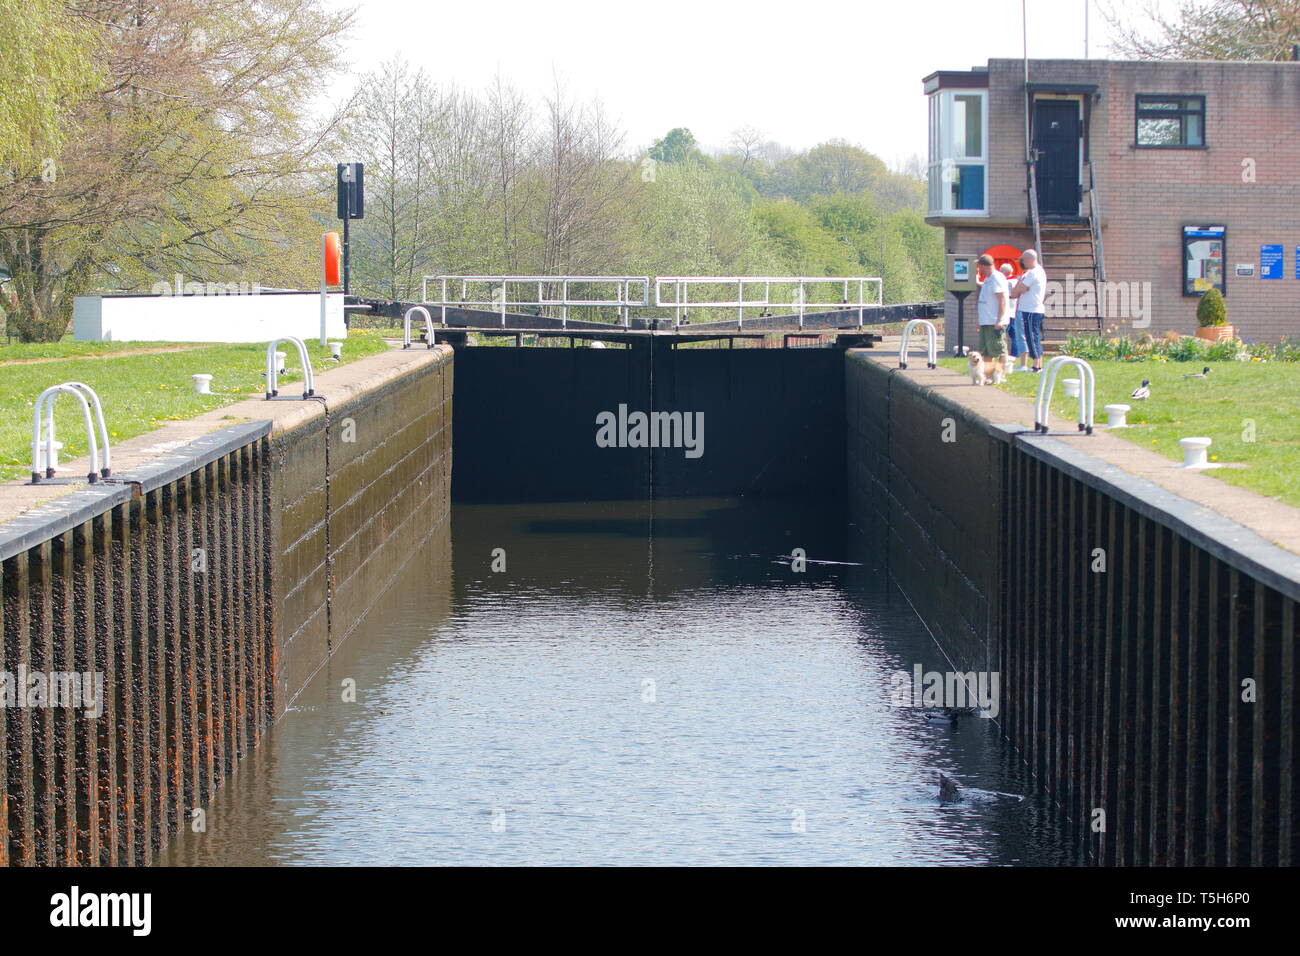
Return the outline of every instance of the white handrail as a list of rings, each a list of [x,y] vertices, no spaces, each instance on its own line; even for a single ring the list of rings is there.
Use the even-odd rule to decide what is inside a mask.
[[[684,311],[690,309],[737,309],[737,325],[743,324],[743,309],[748,308],[787,308],[799,316],[801,328],[805,311],[858,311],[858,325],[863,325],[865,307],[883,305],[883,280],[877,277],[723,276],[677,276],[655,278],[655,307],[675,309],[675,324],[679,325]],[[719,299],[704,301],[690,301],[691,286],[710,285],[736,286],[736,299]],[[816,287],[835,284],[841,288],[841,300],[834,302],[809,301],[808,287]],[[791,301],[773,300],[771,292],[772,284],[796,286]],[[745,288],[759,285],[763,288],[761,296],[756,291],[748,293]],[[867,285],[874,287],[874,295],[868,300]],[[851,290],[856,286],[856,299]],[[665,286],[670,287],[666,296]]]
[[[899,359],[899,368],[907,369],[907,357],[910,344],[910,339],[913,328],[919,325],[925,328],[927,340],[927,367],[934,370],[937,366],[937,330],[935,324],[929,320],[919,319],[913,319],[906,323],[903,330],[900,344]]]
[[[1035,430],[1046,434],[1049,430],[1050,402],[1056,379],[1062,369],[1068,366],[1078,369],[1081,375],[1079,397],[1078,430],[1092,435],[1094,424],[1095,374],[1090,365],[1084,360],[1071,356],[1055,356],[1047,362],[1040,373],[1035,405]]]
[[[436,275],[422,277],[422,301],[441,309],[440,320],[445,326],[447,308],[469,308],[488,307],[500,313],[504,327],[509,306],[546,308],[554,307],[562,309],[562,321],[567,328],[567,310],[572,307],[615,308],[625,325],[629,324],[631,307],[646,307],[649,303],[650,276],[530,275]],[[614,285],[614,296],[610,298],[581,298],[570,294],[571,283]],[[491,284],[494,293],[488,298],[474,297],[471,288],[474,284]],[[511,287],[528,289],[530,294],[524,297],[511,297]],[[429,296],[429,282],[438,283],[439,296],[431,301]],[[459,295],[449,295],[448,283],[459,283]],[[547,286],[560,286],[560,297],[548,294]]]
[[[304,386],[303,399],[310,398],[314,393],[314,376],[309,356],[305,345],[301,339],[290,336],[285,336],[272,341],[268,346],[266,356],[266,399],[269,400],[278,395],[277,363],[275,359],[276,348],[281,342],[286,341],[294,344],[298,352],[304,375]]]
[[[92,484],[97,482],[102,467],[104,476],[108,476],[108,467],[101,464],[90,407],[85,394],[73,382],[48,387],[38,397],[34,406],[32,454],[32,484],[40,484],[42,463],[47,480],[55,477],[55,456],[53,422],[53,403],[59,394],[70,394],[77,398],[82,408],[90,455],[90,469],[87,480]],[[46,446],[43,464],[41,457],[42,431],[42,414],[48,409],[48,429],[44,439]]]
[[[70,381],[63,384],[82,390],[89,398],[97,421],[100,438],[100,445],[102,457],[101,470],[102,477],[109,477],[111,473],[111,466],[108,431],[106,425],[100,400],[92,387],[85,383],[74,381]]]
[[[426,328],[427,348],[432,349],[435,343],[435,335],[431,315],[427,308],[420,306],[413,306],[405,312],[404,319],[403,349],[409,349],[411,345],[411,325],[413,314],[418,312],[423,314]]]

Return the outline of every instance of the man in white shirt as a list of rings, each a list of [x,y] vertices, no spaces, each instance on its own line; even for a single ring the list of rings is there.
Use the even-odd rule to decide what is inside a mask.
[[[1022,252],[1021,261],[1023,272],[1018,283],[1010,291],[1011,297],[1017,299],[1016,323],[1018,330],[1023,330],[1027,353],[1033,363],[1032,369],[1035,373],[1041,370],[1043,353],[1042,338],[1042,328],[1045,310],[1046,276],[1042,267],[1038,265],[1038,258],[1035,250],[1029,249]]]
[[[1002,361],[1006,351],[1004,334],[1009,313],[1008,283],[1006,277],[994,268],[994,259],[985,253],[977,261],[977,273],[982,282],[978,298],[979,351],[986,360]]]
[[[998,269],[1007,279],[1009,288],[1008,299],[1006,340],[1008,349],[1008,356],[1006,360],[1006,372],[1016,371],[1014,364],[1018,356],[1021,361],[1021,371],[1029,372],[1028,363],[1029,359],[1023,330],[1014,322],[1015,306],[1010,290],[1018,281],[1014,274],[1014,267],[1009,263],[1003,263]]]

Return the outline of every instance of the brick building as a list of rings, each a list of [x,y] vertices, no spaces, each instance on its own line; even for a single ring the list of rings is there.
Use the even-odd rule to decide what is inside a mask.
[[[1062,284],[1048,302],[1048,339],[1060,341],[1071,328],[1159,335],[1168,329],[1193,333],[1198,298],[1212,283],[1224,290],[1231,322],[1245,340],[1266,341],[1300,333],[1300,63],[1173,61],[1031,60],[1013,60],[990,60],[986,68],[932,74],[923,80],[930,113],[928,223],[944,228],[947,253],[979,253],[998,245],[1039,249],[1050,281]],[[974,302],[967,301],[965,342],[975,341]],[[950,295],[946,304],[950,330],[956,327],[956,301]],[[1033,147],[1034,163],[1027,162],[1027,141]]]

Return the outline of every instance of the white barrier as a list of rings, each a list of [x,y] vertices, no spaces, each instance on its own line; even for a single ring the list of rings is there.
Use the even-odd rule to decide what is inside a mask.
[[[77,296],[74,302],[73,321],[74,337],[79,341],[264,342],[283,333],[305,339],[320,336],[320,292],[292,292],[262,291],[248,294],[156,295],[97,295]],[[343,294],[328,294],[326,324],[329,337],[346,337]]]

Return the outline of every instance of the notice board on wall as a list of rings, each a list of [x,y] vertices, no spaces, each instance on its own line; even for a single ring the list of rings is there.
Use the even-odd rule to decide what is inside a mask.
[[[1280,244],[1267,244],[1261,245],[1260,254],[1260,279],[1282,279],[1284,275],[1284,246]]]

